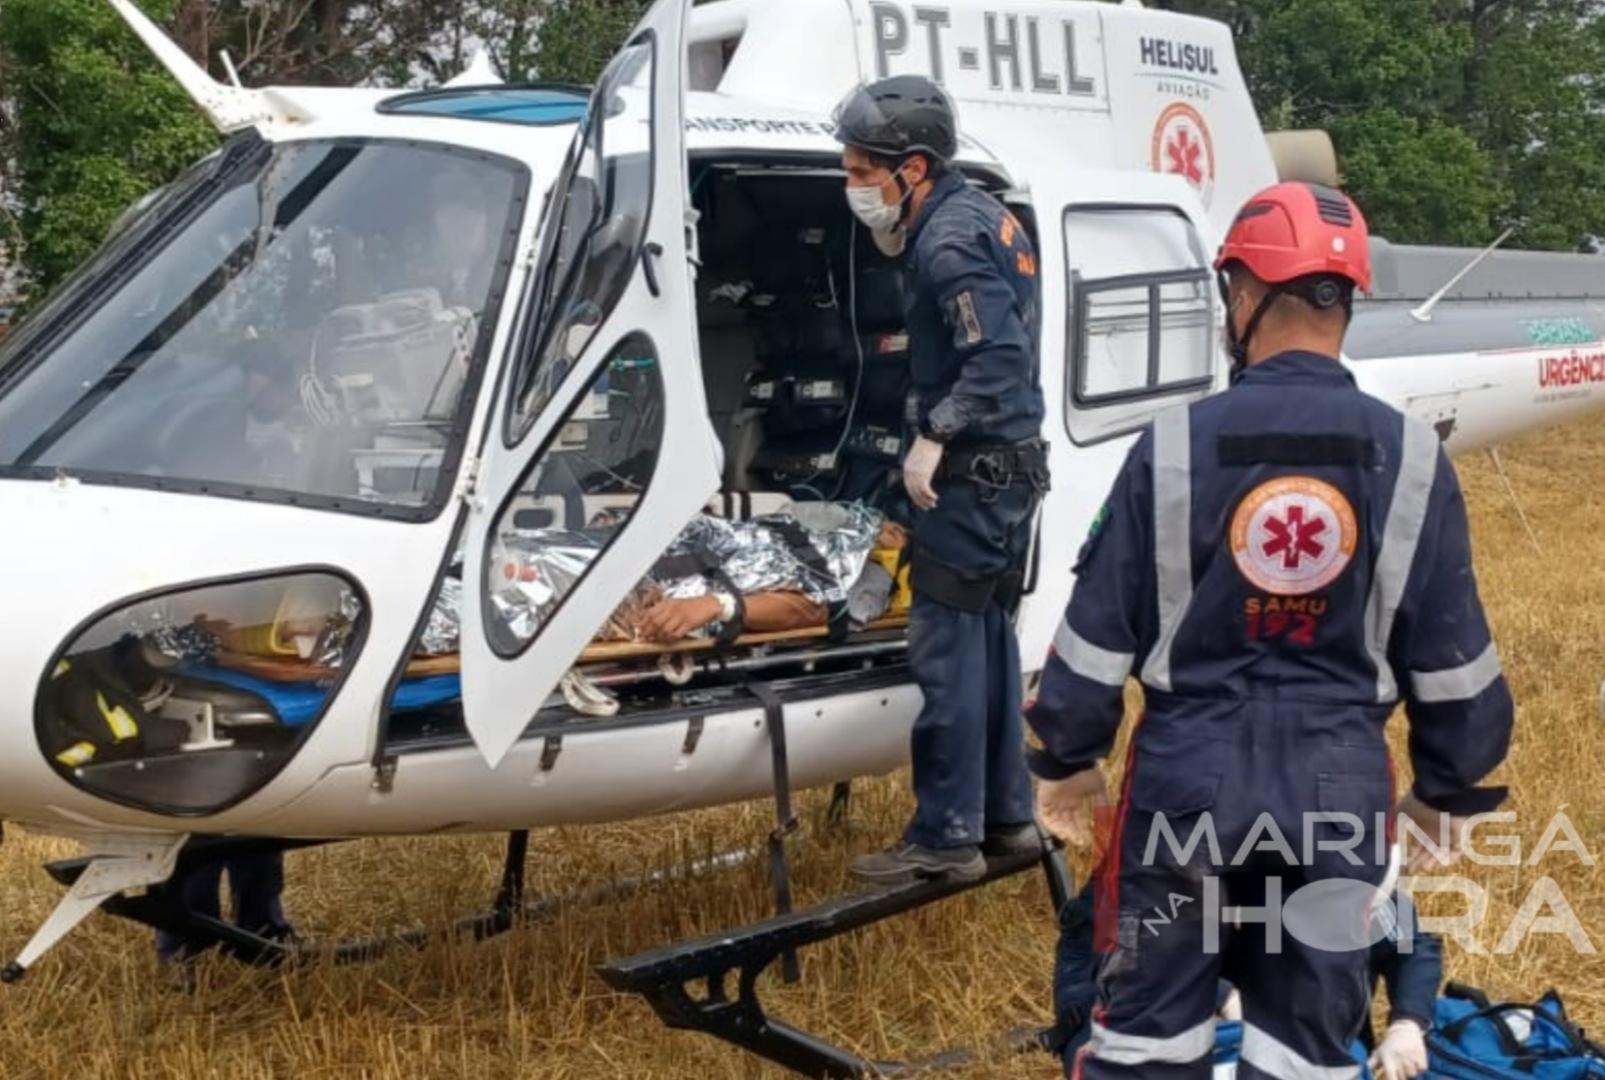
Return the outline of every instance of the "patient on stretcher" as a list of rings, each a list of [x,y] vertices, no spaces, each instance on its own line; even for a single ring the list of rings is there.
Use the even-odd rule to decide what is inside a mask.
[[[736,522],[705,514],[690,523],[658,562],[601,627],[596,641],[670,644],[693,636],[730,640],[741,634],[766,634],[824,626],[847,628],[906,610],[906,595],[893,598],[907,540],[904,530],[864,504],[798,504],[784,512]],[[616,531],[617,521],[599,520],[582,533],[540,528],[504,537],[499,587],[492,589],[491,605],[518,636],[531,635],[601,551],[599,541]],[[736,601],[735,617],[726,621],[726,606]],[[454,613],[440,612],[443,623]],[[426,647],[449,644],[426,641]]]

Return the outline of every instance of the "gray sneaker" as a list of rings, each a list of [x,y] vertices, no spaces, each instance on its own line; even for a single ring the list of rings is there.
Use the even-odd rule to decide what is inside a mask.
[[[990,858],[1007,857],[1028,854],[1040,854],[1046,851],[1043,838],[1034,822],[1021,825],[987,828],[981,848],[984,855]]]
[[[906,843],[883,852],[857,857],[850,863],[850,873],[860,880],[879,885],[902,885],[920,880],[939,879],[954,881],[974,881],[986,875],[986,862],[977,845],[945,849],[933,849],[910,843]]]

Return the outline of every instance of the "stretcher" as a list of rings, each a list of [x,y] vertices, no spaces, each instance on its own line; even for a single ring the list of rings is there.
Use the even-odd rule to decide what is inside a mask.
[[[224,651],[213,662],[188,664],[180,673],[187,686],[178,696],[189,697],[209,686],[239,691],[267,702],[283,727],[298,729],[314,721],[326,703],[330,687],[340,677],[340,669],[288,657]],[[743,635],[724,647],[711,638],[693,638],[666,644],[634,642],[595,642],[581,656],[580,669],[690,654],[820,642],[830,633],[824,625],[779,632]],[[391,699],[393,712],[402,713],[450,705],[461,699],[460,655],[414,658]],[[902,614],[868,623],[862,634],[906,629],[907,617]],[[233,727],[246,719],[238,710],[220,706],[217,721]],[[602,683],[618,681],[604,676]]]
[[[655,659],[664,655],[821,641],[829,635],[829,629],[823,625],[790,630],[742,635],[724,647],[712,638],[690,638],[670,643],[626,642],[596,642],[584,650],[579,661],[580,667],[640,659]],[[297,659],[223,650],[218,654],[216,663],[206,668],[271,683],[327,683],[339,677],[339,669]],[[459,675],[462,661],[458,653],[440,656],[416,657],[408,663],[403,684],[431,677]],[[906,629],[908,617],[904,614],[873,621],[860,632]]]

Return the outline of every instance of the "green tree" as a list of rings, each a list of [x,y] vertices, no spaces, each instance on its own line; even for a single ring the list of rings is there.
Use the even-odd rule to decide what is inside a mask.
[[[48,289],[91,253],[123,208],[217,144],[214,132],[169,77],[154,64],[110,8],[99,0],[6,0],[0,7],[0,45],[6,60],[0,71],[0,98],[12,102],[13,120],[1,131],[0,162],[6,169],[3,185],[21,207],[24,270],[35,289]],[[142,0],[142,6],[159,18],[170,14],[172,0]]]
[[[1267,128],[1322,127],[1332,131],[1348,185],[1380,229],[1401,242],[1488,243],[1503,226],[1515,227],[1518,246],[1579,250],[1605,234],[1605,189],[1595,179],[1605,168],[1605,5],[1598,0],[1161,0],[1161,6],[1226,21],[1235,32],[1243,68]]]
[[[648,5],[644,0],[555,0],[546,7],[539,26],[531,74],[546,81],[588,84],[596,79]],[[513,78],[525,77],[525,73],[514,71]]]

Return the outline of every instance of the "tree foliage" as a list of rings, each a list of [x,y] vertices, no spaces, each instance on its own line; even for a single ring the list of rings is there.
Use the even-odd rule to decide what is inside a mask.
[[[215,145],[215,135],[171,79],[152,64],[112,10],[99,0],[6,0],[0,7],[0,34],[6,57],[0,94],[12,102],[12,118],[1,133],[0,161],[6,164],[6,186],[19,205],[26,269],[34,284],[48,288],[83,260],[96,246],[122,209]],[[144,7],[160,18],[171,14],[171,0],[144,0]]]
[[[1382,232],[1402,242],[1487,243],[1506,225],[1516,229],[1516,245],[1535,248],[1585,249],[1605,233],[1605,188],[1592,179],[1605,171],[1605,4],[1597,0],[1170,0],[1164,6],[1224,20],[1236,30],[1243,67],[1268,128],[1323,127],[1333,132],[1349,187]]]

